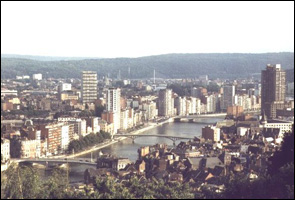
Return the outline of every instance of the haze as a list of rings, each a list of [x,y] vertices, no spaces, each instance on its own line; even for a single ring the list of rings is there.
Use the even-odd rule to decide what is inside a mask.
[[[1,53],[6,54],[40,55],[45,56],[94,57],[136,57],[170,53],[257,53],[294,51],[294,1],[290,2],[1,2]]]

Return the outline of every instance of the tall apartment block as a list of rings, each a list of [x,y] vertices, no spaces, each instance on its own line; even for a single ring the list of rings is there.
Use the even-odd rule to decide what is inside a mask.
[[[261,112],[265,113],[268,118],[276,118],[276,113],[278,109],[284,109],[286,88],[286,72],[281,69],[281,65],[279,64],[273,65],[269,64],[266,66],[266,70],[262,70],[261,77],[261,82],[262,86],[261,91]]]
[[[172,96],[172,90],[170,89],[162,89],[159,91],[158,108],[158,112],[159,116],[171,116],[173,115],[174,107],[174,102]]]
[[[223,105],[222,109],[226,111],[229,106],[233,106],[236,102],[235,101],[235,86],[231,85],[227,85],[229,86],[224,86],[223,89]]]
[[[120,127],[120,114],[121,108],[120,104],[121,96],[121,92],[120,88],[109,88],[107,92],[107,99],[106,108],[107,112],[113,113],[114,129],[114,133],[117,133],[117,131]]]
[[[84,104],[89,103],[93,103],[97,98],[97,73],[93,71],[83,71],[82,74],[82,103]]]

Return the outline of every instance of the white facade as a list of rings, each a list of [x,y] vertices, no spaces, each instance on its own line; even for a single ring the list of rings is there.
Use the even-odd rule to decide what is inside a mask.
[[[40,74],[33,74],[33,80],[42,80],[42,74],[38,73]]]
[[[69,134],[69,127],[68,125],[64,125],[63,127],[62,125],[61,138],[61,148],[63,151],[68,149],[69,141],[70,143]]]
[[[177,114],[179,116],[183,116],[187,115],[186,108],[186,97],[177,97],[175,100],[176,115]]]
[[[206,105],[206,109],[207,113],[212,113],[216,112],[216,105],[217,101],[215,95],[211,94],[213,95],[205,96],[207,104]]]
[[[120,129],[120,116],[121,104],[120,106],[121,90],[118,88],[109,88],[107,91],[107,101],[106,108],[108,112],[113,112],[114,129],[114,133],[117,133],[118,129]]]
[[[243,110],[253,110],[251,109],[255,107],[252,106],[256,105],[256,97],[254,96],[249,97],[249,96],[245,94],[246,95],[236,95],[237,100],[237,104],[238,106],[242,106],[243,108]],[[255,98],[255,103],[254,101]]]
[[[158,110],[158,114],[161,116],[173,116],[174,114],[174,98],[172,98],[172,90],[170,89],[161,89],[159,92],[159,100],[158,98],[159,103]]]
[[[107,92],[107,103],[106,107],[107,111],[114,112],[120,112],[120,106],[121,90],[118,88],[109,88]]]
[[[279,122],[268,123],[268,122],[264,124],[263,125],[264,128],[280,128],[280,137],[283,137],[284,133],[288,132],[292,132],[292,128],[293,122],[287,122],[283,121],[285,122],[281,121],[283,122],[277,121]]]
[[[41,157],[41,141],[39,140],[22,140],[21,143],[21,158],[37,158]]]
[[[150,120],[154,119],[157,115],[157,112],[156,103],[152,101],[144,103],[143,103],[141,107],[141,109],[146,111],[147,119]]]
[[[93,117],[92,120],[92,129],[93,133],[101,132],[100,131],[100,127],[98,121],[98,117]]]
[[[128,128],[128,121],[129,115],[129,111],[128,109],[126,110],[121,110],[120,117],[120,130],[127,130]]]
[[[249,129],[249,128],[242,127],[238,127],[237,129],[237,133],[239,136],[243,136],[246,135],[246,134]]]
[[[80,132],[81,130],[80,134],[82,137],[86,136],[88,134],[87,129],[87,124],[86,120],[82,119],[84,120],[81,120]]]
[[[196,114],[201,114],[201,100],[198,98],[196,98]]]
[[[97,98],[97,73],[94,71],[83,71],[82,74],[82,100],[83,104],[89,103],[93,103]]]
[[[61,91],[71,91],[72,87],[71,89],[72,85],[69,83],[62,83],[61,86]]]
[[[12,95],[13,96],[17,96],[18,94],[17,95],[17,90],[12,90],[2,89],[1,87],[1,96],[8,96]]]
[[[2,138],[1,139],[1,155],[3,159],[3,162],[5,162],[10,159],[10,141],[6,139]]]

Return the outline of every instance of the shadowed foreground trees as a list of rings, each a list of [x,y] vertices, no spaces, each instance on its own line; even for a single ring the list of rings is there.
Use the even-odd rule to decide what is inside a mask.
[[[37,199],[183,199],[204,198],[241,199],[294,199],[294,158],[288,155],[294,155],[294,139],[292,142],[290,138],[294,137],[294,128],[292,133],[286,135],[282,147],[278,152],[274,154],[273,159],[281,163],[279,164],[272,162],[270,168],[278,169],[266,174],[258,175],[258,179],[250,180],[247,175],[236,175],[228,179],[224,179],[225,189],[224,193],[215,193],[211,191],[196,192],[187,184],[183,184],[176,182],[165,183],[163,180],[139,178],[134,176],[127,180],[118,180],[111,177],[96,179],[96,184],[92,193],[87,187],[82,191],[75,191],[70,189],[67,179],[67,175],[65,171],[58,169],[54,169],[51,176],[46,180],[42,180],[35,169],[28,166],[11,166],[8,170],[1,174],[1,199],[14,198]],[[280,160],[277,155],[288,157]]]
[[[250,199],[294,199],[294,124],[292,133],[286,133],[280,150],[274,153],[274,154],[270,159],[271,163],[268,169],[268,174],[259,176],[257,180],[251,181],[249,179],[236,176],[230,181],[226,185],[226,190],[222,196],[224,198],[233,199],[237,198]]]
[[[64,192],[68,184],[66,180],[66,172],[59,169],[54,169],[51,176],[46,181],[42,181],[37,171],[33,168],[29,166],[21,166],[13,165],[8,168],[8,170],[1,174],[1,199],[46,199],[50,198],[54,199],[59,198],[64,198],[67,193]]]
[[[13,165],[3,174],[1,174],[1,192],[1,199],[58,199],[139,199],[193,199],[194,195],[187,184],[173,183],[165,184],[163,180],[141,180],[137,177],[133,176],[130,180],[118,181],[110,176],[104,179],[100,178],[96,180],[96,184],[94,192],[89,192],[91,191],[85,187],[83,192],[70,190],[66,177],[66,172],[60,169],[54,169],[51,176],[46,180],[41,180],[36,170],[28,166],[19,166]]]

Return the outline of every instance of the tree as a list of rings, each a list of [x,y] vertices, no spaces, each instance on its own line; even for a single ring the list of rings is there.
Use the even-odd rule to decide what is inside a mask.
[[[4,184],[3,186],[1,182],[1,188],[4,192],[4,198],[8,198],[17,199],[21,198],[30,199],[36,199],[40,193],[41,191],[41,184],[40,179],[36,171],[32,167],[24,166],[11,165],[5,172],[4,176],[6,177],[5,186]]]
[[[16,137],[14,139],[13,137],[10,141],[10,154],[12,158],[20,158],[21,156],[21,142],[20,138]]]
[[[68,187],[67,175],[65,171],[57,168],[52,171],[52,174],[46,182],[44,183],[43,188],[43,192],[39,198],[42,199],[49,199],[47,198],[54,199],[61,199],[65,198],[68,194],[67,194],[66,190]]]
[[[105,108],[104,106],[100,105],[99,105],[95,107],[95,116],[101,117],[101,115],[103,112]]]
[[[282,145],[280,150],[274,153],[274,155],[270,158],[271,164],[268,169],[270,174],[272,175],[278,172],[281,167],[289,163],[294,163],[294,124],[291,133],[285,133],[285,135],[283,139]]]

